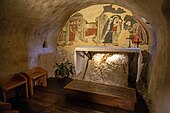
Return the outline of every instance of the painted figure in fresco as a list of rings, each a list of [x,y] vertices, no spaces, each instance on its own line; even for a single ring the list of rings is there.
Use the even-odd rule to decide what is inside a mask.
[[[133,19],[133,17],[127,16],[126,15],[124,21],[125,19],[124,28],[124,29],[129,31],[130,34],[128,39],[130,39],[134,45],[135,47],[139,47],[139,43],[141,45],[148,44],[147,37],[146,33],[140,24]]]
[[[86,42],[86,40],[85,40],[83,32],[84,32],[84,25],[85,27],[84,23],[85,25],[83,17],[78,19],[77,20],[77,27],[76,38],[82,40],[80,41]]]
[[[116,16],[114,16],[114,20],[113,23],[114,21],[113,25],[113,29],[112,27],[113,32],[112,37],[112,44],[118,46],[118,39],[120,32],[121,34],[122,26],[122,21],[120,17]]]
[[[121,29],[122,25],[122,22],[121,17],[117,15],[114,15],[110,17],[106,23],[104,29],[104,33],[105,31],[104,36],[104,42],[102,43],[112,43],[114,45],[118,46],[118,39],[120,32],[121,34],[122,27]]]
[[[75,40],[75,36],[77,29],[77,25],[75,20],[71,20],[70,22],[69,20],[69,40],[70,44],[68,45],[72,45],[74,40]]]
[[[76,22],[77,26],[77,30],[76,35],[79,37],[83,36],[82,35],[82,24],[80,19],[79,18]]]
[[[132,26],[132,31],[130,37],[131,40],[132,38],[132,43],[137,44],[139,43],[140,45],[142,42],[142,38],[141,33],[142,35],[142,29],[140,25],[138,24],[140,23],[134,23]]]
[[[130,26],[128,28],[129,33],[130,33],[129,37],[132,41],[132,43],[136,46],[134,47],[138,47],[140,43],[142,46],[142,44],[146,44],[145,39],[144,33],[142,28],[140,24],[136,22],[134,23]]]
[[[113,18],[109,18],[108,21],[107,21],[104,29],[106,29],[106,32],[104,34],[104,42],[102,43],[112,43],[112,32],[113,34],[112,30],[113,22]]]
[[[63,28],[63,30],[60,37],[59,38],[57,44],[61,46],[72,45],[73,45],[73,42],[80,39],[81,40],[82,38],[82,41],[84,36],[83,33],[83,28],[84,24],[83,21],[84,23],[83,15],[80,13],[78,12],[76,13],[72,16],[70,18]]]
[[[102,13],[99,17],[99,22],[98,22],[100,27],[98,28],[99,30],[99,36],[100,42],[104,42],[104,33],[107,31],[104,31],[104,27],[107,22],[108,18],[108,16],[106,14]]]

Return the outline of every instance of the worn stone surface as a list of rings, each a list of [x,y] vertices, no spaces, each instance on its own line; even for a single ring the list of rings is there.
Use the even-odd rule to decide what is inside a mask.
[[[170,72],[169,68],[170,62],[170,51],[169,53],[170,45],[170,26],[170,19],[169,8],[170,10],[169,0],[127,0],[129,1],[121,0],[62,0],[0,0],[0,59],[0,79],[10,75],[27,69],[38,65],[39,59],[39,54],[48,54],[55,53],[56,49],[56,43],[57,37],[60,33],[61,29],[65,24],[68,18],[76,11],[95,4],[108,3],[114,3],[122,6],[132,11],[133,14],[140,20],[141,16],[145,18],[149,21],[150,25],[148,25],[141,21],[148,31],[149,35],[153,39],[150,44],[151,62],[149,65],[149,72],[150,80],[148,84],[149,88],[147,92],[148,97],[151,97],[151,102],[153,106],[151,109],[151,113],[168,113],[170,110],[169,104],[170,100],[170,92],[169,88],[170,84]],[[48,44],[48,48],[43,48],[43,44],[46,39]],[[152,25],[152,27],[148,26]]]
[[[94,55],[91,61],[89,61],[89,62],[86,74],[84,79],[88,81],[110,85],[114,85],[126,87],[128,86],[128,56],[124,54],[112,54],[114,53],[107,54],[109,53],[105,54],[98,53]],[[102,57],[100,58],[102,60],[98,61],[99,59],[98,57]],[[114,58],[116,59],[113,59]]]

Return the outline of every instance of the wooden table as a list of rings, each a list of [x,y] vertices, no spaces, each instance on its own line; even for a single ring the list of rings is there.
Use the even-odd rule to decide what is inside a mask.
[[[68,84],[64,87],[65,91],[65,92],[66,97],[76,98],[101,104],[114,107],[118,107],[124,109],[132,111],[134,111],[134,107],[136,102],[136,94],[135,89],[126,87],[113,86],[96,83],[80,80],[74,80]]]
[[[46,87],[47,85],[47,80],[46,82],[47,75],[47,71],[43,69],[40,67],[35,67],[31,69],[21,73],[24,74],[26,76],[27,76],[29,88],[30,96],[33,96],[34,92],[33,94],[33,89],[34,85],[41,85]]]

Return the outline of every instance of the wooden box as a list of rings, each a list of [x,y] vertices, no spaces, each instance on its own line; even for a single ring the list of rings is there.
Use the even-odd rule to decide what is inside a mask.
[[[128,110],[133,111],[134,111],[134,109],[136,101],[136,93],[135,89],[126,87],[112,86],[101,84],[86,81],[78,80],[74,80],[68,84],[64,87],[65,91],[66,98],[67,97],[71,97],[88,101],[105,105],[110,106],[117,107]]]

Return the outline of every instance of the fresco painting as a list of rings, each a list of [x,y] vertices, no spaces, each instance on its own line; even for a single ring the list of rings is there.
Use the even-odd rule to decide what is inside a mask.
[[[59,38],[58,36],[57,46],[56,51],[57,49],[57,58],[61,60],[56,61],[59,63],[63,62],[68,61],[74,64],[75,48],[81,46],[106,46],[119,47],[128,48],[138,47],[142,50],[148,50],[148,42],[149,40],[146,32],[142,25],[138,22],[130,11],[120,6],[116,5],[105,4],[103,5],[95,5],[81,10],[73,14],[68,20],[62,30]],[[80,79],[84,78],[86,80],[94,82],[112,85],[118,84],[122,86],[127,86],[128,68],[128,54],[119,54],[124,57],[121,60],[117,60],[121,62],[117,62],[111,61],[110,63],[106,62],[106,58],[112,59],[112,57],[117,58],[114,54],[101,53],[103,60],[98,66],[96,62],[95,64],[95,59],[89,60],[86,76],[84,76],[83,72],[78,75],[73,75],[73,78],[82,80]],[[99,54],[95,56],[100,56]],[[87,60],[87,57],[84,58]]]
[[[102,43],[111,43],[116,46],[118,46],[118,41],[119,35],[121,32],[122,26],[121,22],[122,24],[122,20],[120,16],[118,15],[114,15],[110,17],[106,23],[104,28],[103,31],[104,42]]]
[[[144,44],[148,45],[148,38],[146,32],[142,26],[142,25],[137,22],[132,16],[128,15],[126,15],[124,19],[125,23],[124,21],[124,29],[127,30],[128,30],[129,34],[130,32],[129,38],[135,46],[139,47],[139,43],[141,45],[146,45]]]
[[[83,14],[86,12],[81,11],[81,10],[72,15],[69,19],[66,24],[63,28],[62,32],[57,42],[58,46],[77,46],[90,45],[88,46],[95,45],[101,45],[118,46],[122,47],[125,45],[128,47],[139,47],[143,45],[148,45],[149,40],[146,32],[142,25],[138,22],[128,10],[119,6],[115,6],[110,4],[108,5],[101,5],[100,8],[102,9],[96,8],[96,12],[99,9],[98,14],[94,15],[95,14],[90,14],[93,11],[88,11],[88,8],[86,9],[88,14]],[[91,21],[87,18],[94,18]]]

